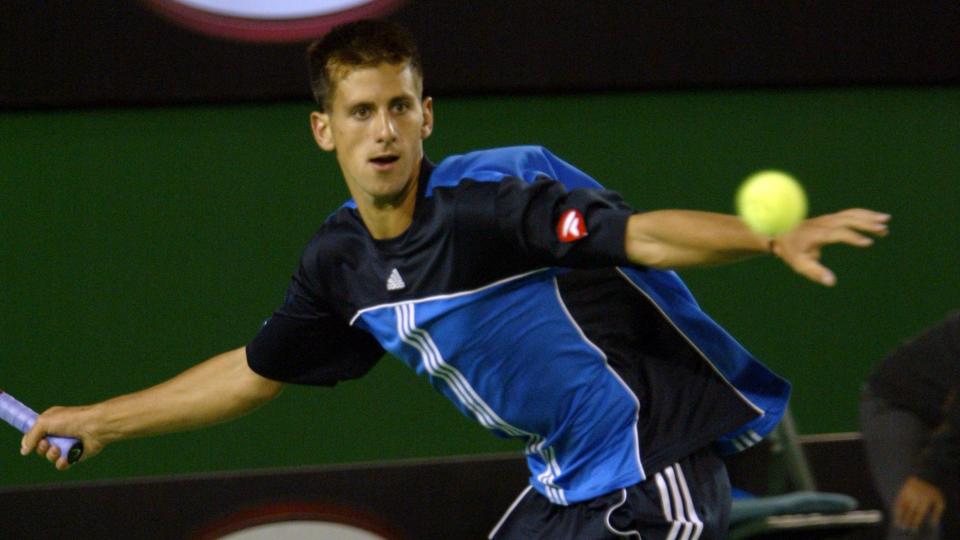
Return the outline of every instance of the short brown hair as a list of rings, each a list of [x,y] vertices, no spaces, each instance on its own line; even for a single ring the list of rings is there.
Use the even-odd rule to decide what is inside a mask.
[[[335,27],[327,35],[308,46],[308,61],[312,92],[315,100],[322,111],[327,110],[335,90],[336,81],[342,76],[344,71],[352,68],[377,66],[382,63],[397,64],[407,63],[422,82],[423,73],[419,51],[410,32],[400,25],[386,20],[368,19],[349,23]]]

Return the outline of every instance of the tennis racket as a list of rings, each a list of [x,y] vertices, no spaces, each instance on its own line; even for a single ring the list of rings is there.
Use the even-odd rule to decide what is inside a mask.
[[[0,390],[0,418],[23,433],[27,432],[34,424],[38,414],[34,411],[8,394]],[[54,436],[45,437],[49,443],[58,447],[62,456],[66,456],[68,463],[76,463],[83,454],[83,444],[78,439]]]

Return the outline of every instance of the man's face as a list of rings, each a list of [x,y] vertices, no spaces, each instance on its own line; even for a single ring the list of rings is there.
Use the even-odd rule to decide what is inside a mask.
[[[422,141],[430,135],[433,123],[432,104],[430,98],[420,101],[420,82],[414,71],[406,64],[383,64],[375,66],[350,69],[336,81],[335,90],[327,111],[310,115],[315,138],[319,146],[325,150],[335,152],[352,196],[359,205],[372,204],[381,207],[396,204],[407,192],[412,180],[419,174],[420,161],[423,155]]]

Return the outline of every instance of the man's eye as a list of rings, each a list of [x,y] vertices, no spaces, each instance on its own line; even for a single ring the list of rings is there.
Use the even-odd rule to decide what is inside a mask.
[[[398,102],[400,103],[395,103],[393,107],[394,111],[394,112],[401,113],[408,111],[410,107],[409,103],[405,102]]]
[[[369,117],[371,112],[369,107],[358,107],[353,109],[352,116],[356,117],[361,119]]]

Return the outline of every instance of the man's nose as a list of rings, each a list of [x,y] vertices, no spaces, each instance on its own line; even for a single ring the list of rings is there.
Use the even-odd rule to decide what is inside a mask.
[[[379,114],[378,115],[376,127],[377,132],[377,141],[382,143],[393,142],[396,140],[397,136],[396,126],[393,119],[387,110]]]

